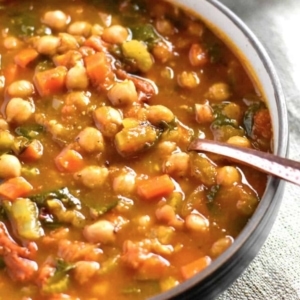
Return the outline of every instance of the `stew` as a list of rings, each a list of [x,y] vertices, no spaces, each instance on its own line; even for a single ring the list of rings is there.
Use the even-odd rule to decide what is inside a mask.
[[[233,243],[255,210],[266,187],[267,175],[215,155],[187,152],[188,145],[197,136],[271,152],[272,128],[268,108],[256,85],[234,53],[196,17],[166,2],[160,1],[121,0],[117,1],[93,0],[73,0],[57,1],[17,0],[0,2],[0,27],[1,31],[0,58],[0,101],[1,107],[0,130],[0,267],[1,299],[46,300],[69,299],[144,299],[170,289],[204,269]]]

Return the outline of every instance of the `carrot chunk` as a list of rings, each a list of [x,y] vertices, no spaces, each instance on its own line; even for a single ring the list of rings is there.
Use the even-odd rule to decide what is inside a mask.
[[[60,172],[74,172],[78,171],[84,167],[83,156],[82,158],[81,154],[76,151],[72,149],[65,148],[56,156],[55,161],[56,166]]]
[[[37,58],[39,54],[35,49],[31,48],[26,48],[28,49],[23,49],[18,53],[15,55],[14,60],[16,64],[23,68],[25,68],[29,63],[33,61]]]
[[[139,196],[146,200],[151,200],[158,197],[166,196],[173,192],[174,188],[175,188],[174,184],[172,180],[167,174],[159,176],[140,182],[138,185],[137,190]]]
[[[18,65],[14,64],[9,64],[8,67],[7,65],[3,71],[3,74],[5,78],[5,85],[7,86],[14,81],[15,81],[18,74]]]
[[[62,92],[64,90],[67,72],[67,68],[63,67],[64,66],[61,66],[41,72],[36,73],[33,78],[34,84],[36,88],[41,96],[47,96]]]
[[[25,196],[33,189],[32,185],[28,182],[24,178],[20,176],[21,177],[15,177],[7,180],[0,184],[0,196],[10,200],[15,200],[16,198]]]
[[[85,57],[85,63],[87,74],[93,85],[96,86],[100,85],[104,83],[111,78],[112,78],[113,73],[112,72],[111,64],[105,53],[101,52],[99,52],[92,55]]]
[[[192,277],[204,269],[208,266],[209,266],[212,260],[211,259],[209,256],[204,256],[186,265],[182,266],[180,270],[183,277],[186,280]]]
[[[21,158],[31,161],[35,161],[39,159],[43,154],[43,147],[42,143],[38,140],[33,140],[27,147],[20,155]]]

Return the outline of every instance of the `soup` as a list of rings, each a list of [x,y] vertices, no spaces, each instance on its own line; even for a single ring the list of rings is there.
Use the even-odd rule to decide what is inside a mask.
[[[201,21],[166,2],[129,0],[109,2],[104,0],[28,1],[6,1],[0,6],[1,54],[0,183],[1,215],[0,228],[0,284],[4,299],[144,299],[172,288],[203,270],[232,244],[255,210],[265,189],[267,177],[259,172],[216,155],[188,152],[187,147],[193,139],[201,137],[271,152],[272,129],[269,111],[259,91],[236,56]]]

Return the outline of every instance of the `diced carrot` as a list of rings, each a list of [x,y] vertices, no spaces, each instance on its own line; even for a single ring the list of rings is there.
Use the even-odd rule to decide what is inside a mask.
[[[186,265],[182,266],[180,270],[183,277],[186,280],[192,277],[204,269],[208,266],[209,266],[212,260],[211,259],[209,256],[204,256]]]
[[[15,81],[18,73],[18,69],[19,69],[17,65],[15,64],[10,64],[4,68],[3,73],[3,74],[5,78],[5,85],[7,86],[14,81]]]
[[[111,78],[113,74],[112,71],[111,64],[105,53],[101,52],[99,52],[92,55],[85,57],[85,63],[87,74],[93,85],[98,87],[100,85]]]
[[[67,72],[67,68],[62,66],[36,73],[34,76],[33,80],[36,88],[41,96],[47,96],[62,92],[64,90]]]
[[[23,49],[15,55],[14,60],[16,64],[23,68],[25,68],[29,63],[33,61],[37,58],[39,54],[35,49],[31,48],[25,48],[27,49]]]
[[[86,46],[90,47],[97,51],[101,52],[106,50],[106,43],[102,40],[100,36],[91,36],[85,41],[83,45]]]
[[[172,180],[167,174],[159,176],[146,180],[142,181],[138,184],[137,191],[139,196],[146,200],[150,200],[154,199],[158,197],[166,196],[173,192],[174,188],[175,188],[174,184]]]
[[[0,184],[0,196],[4,197],[5,199],[14,200],[19,197],[21,197],[25,196],[33,189],[32,185],[28,182],[24,178],[20,176],[21,177],[15,177],[7,180]]]
[[[34,161],[38,160],[43,154],[43,147],[42,143],[38,140],[33,140],[20,155],[20,157],[27,160]]]
[[[80,153],[72,149],[65,148],[56,156],[55,161],[56,166],[60,172],[74,172],[78,171],[84,167],[84,163],[83,158]]]

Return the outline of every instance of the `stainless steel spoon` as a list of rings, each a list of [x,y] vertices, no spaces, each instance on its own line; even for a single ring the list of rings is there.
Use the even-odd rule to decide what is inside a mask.
[[[208,152],[218,154],[230,158],[243,164],[251,166],[259,170],[268,174],[273,175],[280,178],[293,183],[300,185],[300,162],[281,157],[271,154],[252,149],[241,147],[234,146],[229,144],[203,139],[197,139],[192,141],[188,149],[190,151],[204,152]]]

